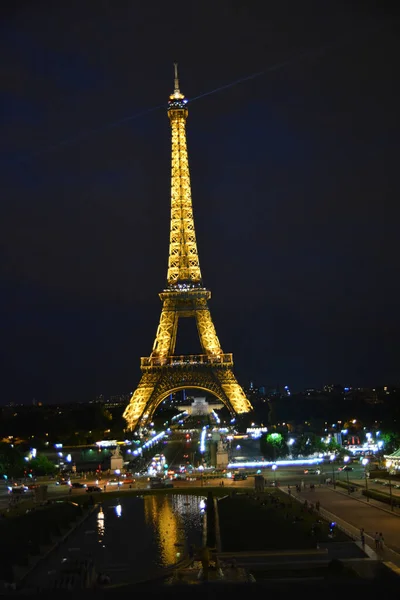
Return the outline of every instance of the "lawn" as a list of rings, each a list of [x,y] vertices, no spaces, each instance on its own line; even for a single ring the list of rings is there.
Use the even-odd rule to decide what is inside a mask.
[[[252,568],[251,571],[257,582],[268,581],[275,579],[285,579],[285,581],[297,578],[304,580],[308,578],[321,579],[333,578],[337,581],[339,577],[354,578],[358,578],[356,571],[352,569],[347,565],[345,566],[339,561],[336,562],[333,566],[328,564],[311,567],[304,567],[303,564],[299,564],[296,568],[292,566],[289,570],[285,565],[281,565],[281,568],[277,568],[263,569],[262,567],[258,568]]]
[[[1,518],[0,522],[1,556],[1,561],[21,565],[27,565],[29,557],[40,554],[40,546],[48,546],[58,537],[66,531],[83,513],[83,508],[74,502],[55,502],[45,506],[36,508],[24,514],[17,514]]]
[[[315,511],[311,513],[299,503],[278,490],[256,495],[239,494],[219,500],[218,504],[222,551],[230,552],[245,551],[258,551],[315,549],[318,542],[349,541],[346,535],[336,529],[333,540],[329,536],[329,524],[322,519]]]

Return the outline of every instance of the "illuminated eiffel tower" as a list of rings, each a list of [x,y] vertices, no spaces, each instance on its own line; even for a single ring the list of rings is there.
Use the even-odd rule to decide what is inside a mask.
[[[149,422],[158,406],[168,395],[182,389],[199,389],[209,392],[221,400],[233,414],[245,413],[253,409],[233,373],[233,355],[223,353],[208,307],[211,292],[203,287],[196,241],[192,204],[186,137],[187,101],[180,90],[176,63],[174,93],[169,97],[168,110],[172,133],[171,212],[169,259],[166,288],[159,295],[163,304],[158,328],[151,355],[141,359],[142,377],[124,413],[128,428],[132,430]],[[202,355],[174,355],[179,318],[195,317],[202,350]]]

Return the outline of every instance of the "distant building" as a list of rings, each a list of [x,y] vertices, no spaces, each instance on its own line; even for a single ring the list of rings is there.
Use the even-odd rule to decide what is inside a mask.
[[[199,397],[194,399],[192,404],[188,405],[180,405],[176,407],[181,411],[185,411],[191,416],[202,416],[210,414],[215,410],[222,409],[224,405],[220,402],[207,402],[205,397]]]

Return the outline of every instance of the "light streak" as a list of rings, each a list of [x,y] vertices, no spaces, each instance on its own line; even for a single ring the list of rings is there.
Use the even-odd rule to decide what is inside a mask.
[[[201,433],[200,442],[200,452],[203,453],[205,452],[205,445],[206,431],[206,427],[204,426]]]
[[[311,465],[320,464],[324,460],[321,458],[313,458],[315,459],[293,460],[262,461],[237,462],[229,463],[228,468],[233,468],[237,467],[244,468],[259,468],[266,467],[274,465],[281,466]]]

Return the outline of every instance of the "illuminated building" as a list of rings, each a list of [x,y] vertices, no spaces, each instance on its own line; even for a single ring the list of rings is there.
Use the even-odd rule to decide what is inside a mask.
[[[226,405],[232,414],[249,412],[252,407],[233,373],[233,355],[223,353],[208,307],[211,292],[203,287],[198,255],[194,223],[186,138],[187,101],[180,91],[176,64],[174,93],[169,97],[168,112],[171,128],[172,148],[170,241],[167,280],[167,287],[159,295],[163,304],[158,328],[150,357],[141,358],[142,377],[124,413],[128,428],[132,430],[149,422],[158,406],[171,393],[184,389],[200,389],[215,396]],[[201,355],[174,355],[179,318],[195,318],[202,351]]]
[[[398,474],[400,471],[400,448],[393,453],[389,455],[384,455],[385,460],[387,469],[388,469],[389,473],[394,474]]]
[[[178,410],[182,411],[186,413],[190,416],[202,416],[206,415],[213,414],[214,410],[218,410],[224,407],[221,403],[211,403],[206,401],[206,398],[202,398],[194,398],[192,403],[189,405],[183,405],[177,406]]]

